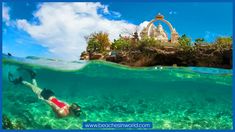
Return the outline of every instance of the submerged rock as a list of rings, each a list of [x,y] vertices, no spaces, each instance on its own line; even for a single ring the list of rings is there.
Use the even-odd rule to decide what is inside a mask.
[[[22,122],[18,120],[14,123],[14,129],[21,130],[21,129],[25,129],[25,128]]]
[[[2,128],[5,129],[13,129],[20,130],[25,129],[25,128],[22,122],[18,120],[17,120],[14,122],[11,121],[7,115],[3,114],[2,119]]]
[[[9,118],[4,114],[3,113],[2,120],[2,128],[5,129],[13,129],[13,125]]]

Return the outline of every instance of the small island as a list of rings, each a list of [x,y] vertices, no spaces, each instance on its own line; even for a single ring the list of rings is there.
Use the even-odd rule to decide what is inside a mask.
[[[232,37],[219,37],[213,42],[207,42],[202,38],[197,38],[194,42],[186,35],[179,36],[175,28],[171,24],[171,23],[164,19],[164,16],[159,13],[154,19],[150,21],[148,25],[140,32],[135,31],[132,35],[126,36],[119,35],[119,38],[114,40],[111,42],[109,39],[108,33],[102,32],[94,33],[86,37],[87,42],[87,46],[86,51],[82,52],[80,58],[82,60],[103,60],[117,63],[134,67],[144,67],[160,65],[165,66],[191,66],[212,67],[232,69]],[[153,23],[157,21],[161,21],[165,23],[170,27],[171,34],[170,40],[160,23],[157,27]]]

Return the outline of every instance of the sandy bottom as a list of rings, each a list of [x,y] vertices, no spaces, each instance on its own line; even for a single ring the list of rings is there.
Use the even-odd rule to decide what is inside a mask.
[[[111,122],[153,122],[153,129],[232,129],[232,120],[231,101],[224,98],[212,97],[206,97],[202,95],[191,95],[187,97],[180,98],[174,97],[174,95],[160,96],[158,99],[149,97],[150,98],[134,97],[130,98],[128,95],[116,96],[92,96],[67,98],[59,97],[60,99],[71,103],[77,101],[82,108],[83,114],[79,117],[68,117],[61,119],[56,118],[50,107],[45,103],[37,99],[29,89],[25,89],[20,92],[6,91],[3,92],[3,113],[9,117],[13,123],[19,122],[27,129],[82,129],[82,122]],[[222,103],[224,102],[230,102],[228,103]]]

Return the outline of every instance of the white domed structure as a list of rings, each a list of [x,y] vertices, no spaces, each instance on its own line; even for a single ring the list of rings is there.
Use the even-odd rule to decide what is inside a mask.
[[[156,29],[156,33],[154,37],[156,40],[160,40],[162,42],[167,42],[168,40],[167,34],[166,33],[163,28],[161,24],[159,24]]]
[[[156,26],[154,25],[152,25],[150,29],[150,37],[154,37],[156,34],[156,30],[155,32]]]
[[[157,39],[155,40],[160,40],[162,42],[167,42],[169,41],[171,43],[177,43],[178,41],[179,36],[175,29],[171,24],[171,23],[164,19],[164,16],[159,13],[155,18],[156,19],[152,19],[148,24],[146,28],[145,26],[144,28],[140,33],[140,37],[142,38],[147,37],[151,37]],[[168,37],[161,24],[160,24],[156,27],[153,23],[157,21],[161,21],[165,23],[170,29],[171,33],[170,40]]]
[[[160,41],[163,42],[168,42],[168,38],[166,33],[163,28],[161,24],[159,22],[159,25],[157,27],[153,24],[149,29],[149,37],[155,38],[155,39]],[[141,38],[143,38],[146,33],[143,32],[147,32],[147,29],[144,29],[140,34]]]

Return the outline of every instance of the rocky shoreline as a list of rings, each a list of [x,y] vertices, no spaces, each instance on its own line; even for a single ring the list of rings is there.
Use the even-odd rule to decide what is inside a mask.
[[[145,67],[158,65],[167,66],[189,66],[210,67],[221,68],[232,69],[232,45],[221,46],[219,45],[197,45],[193,46],[187,46],[181,47],[183,46],[175,47],[148,47],[136,48],[126,51],[115,51],[115,54],[110,53],[105,55],[106,54],[96,53],[91,53],[83,52],[81,55],[81,60],[104,60],[133,67]]]
[[[87,46],[86,51],[82,52],[80,59],[83,60],[104,60],[113,62],[133,67],[144,67],[161,65],[162,66],[187,66],[210,67],[221,68],[232,69],[232,37],[218,37],[212,42],[206,42],[203,38],[199,38],[192,42],[190,38],[185,35],[185,34],[178,38],[177,42],[173,43],[171,41],[165,42],[156,39],[152,37],[143,37],[139,38],[137,31],[131,36],[124,37],[120,35],[119,39],[114,39],[113,42],[110,41],[107,33],[100,32],[91,34],[87,39]]]

